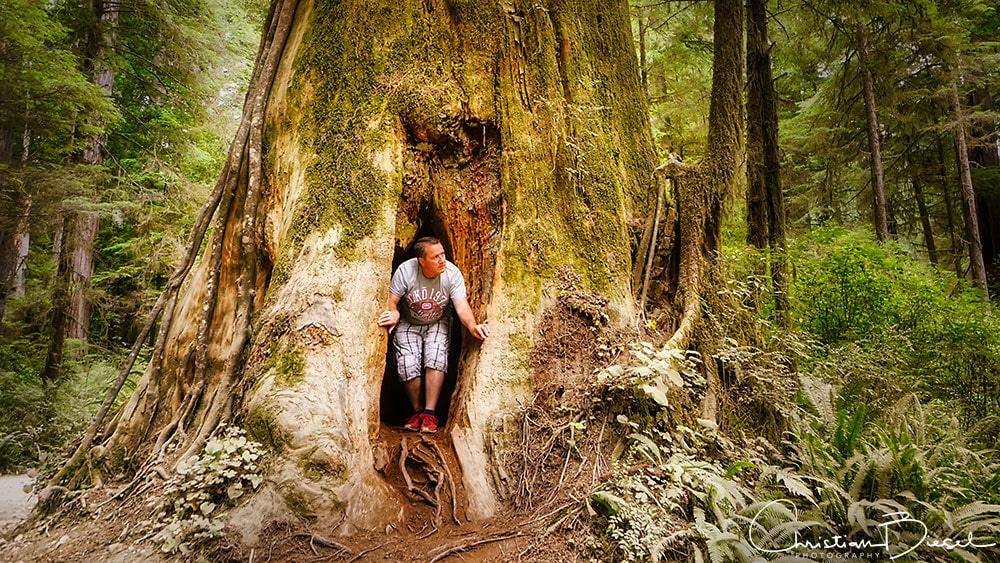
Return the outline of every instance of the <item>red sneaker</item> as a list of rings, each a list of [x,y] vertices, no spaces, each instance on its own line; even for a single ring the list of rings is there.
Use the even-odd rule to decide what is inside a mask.
[[[421,413],[415,413],[409,418],[407,420],[404,425],[404,430],[415,431],[420,431],[422,427],[422,420],[425,414]]]
[[[433,415],[428,414],[424,414],[420,426],[420,432],[427,433],[433,433],[437,431],[438,425],[438,419]]]

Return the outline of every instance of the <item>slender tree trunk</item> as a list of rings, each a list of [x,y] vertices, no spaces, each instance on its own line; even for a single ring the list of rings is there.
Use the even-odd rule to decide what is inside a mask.
[[[647,50],[646,35],[649,25],[648,8],[644,7],[638,7],[636,17],[638,28],[639,50],[639,62],[640,80],[643,92],[647,98],[649,97],[647,59]]]
[[[947,170],[944,145],[940,134],[936,139],[937,144],[938,178],[941,186],[943,199],[945,206],[946,220],[951,243],[950,252],[954,271],[959,278],[963,277],[962,258],[964,252],[963,243],[955,224],[954,206],[951,195],[951,183]]]
[[[936,246],[934,239],[932,226],[929,215],[923,190],[922,179],[915,177],[911,180],[917,205],[928,255],[929,261],[937,266],[938,260]]]
[[[954,129],[953,137],[961,190],[966,239],[968,244],[971,268],[974,285],[980,289],[984,300],[989,301],[989,294],[979,228],[979,223],[969,161],[964,118],[958,93],[957,84],[953,81],[949,91],[949,110]]]
[[[66,232],[75,228],[75,216],[71,215],[64,218],[58,222],[58,232],[53,237],[58,243],[57,271],[52,296],[52,303],[51,314],[48,322],[50,329],[50,335],[45,364],[41,376],[42,381],[48,385],[56,383],[60,378],[64,355],[64,350],[69,313],[69,283],[71,267]]]
[[[874,222],[876,237],[880,243],[888,240],[889,234],[887,206],[881,150],[879,125],[874,90],[873,76],[869,66],[868,35],[867,26],[861,21],[857,25],[857,33],[859,64],[862,83],[862,90],[866,114],[868,139],[870,154],[870,167],[874,205]]]
[[[714,43],[712,89],[710,104],[708,146],[705,158],[697,165],[682,163],[673,156],[656,170],[671,179],[676,192],[679,226],[677,279],[676,284],[676,309],[680,311],[680,319],[673,334],[666,344],[666,348],[685,349],[692,345],[695,329],[702,316],[701,301],[703,293],[710,290],[706,285],[717,258],[723,206],[727,197],[735,188],[736,176],[743,151],[743,73],[745,61],[743,35],[745,18],[742,0],[716,0],[713,31]],[[715,420],[718,409],[718,377],[713,365],[706,365],[707,390],[701,406],[701,418]]]
[[[0,185],[0,241],[0,324],[2,324],[7,300],[15,291],[20,239],[19,232],[24,230],[22,224],[26,213],[22,211],[27,196],[21,188],[12,182],[2,181]],[[0,162],[7,166],[12,166],[13,148],[13,133],[8,129],[0,128]]]
[[[996,179],[991,182],[988,178],[1000,171],[1000,118],[981,118],[970,122],[967,136],[970,140],[969,153],[970,165],[972,169],[990,170],[994,173],[985,175],[982,182],[974,182],[984,263],[988,282],[996,284],[1000,279],[1000,271],[996,268],[1000,262],[1000,206],[1000,184]],[[993,102],[994,95],[988,82],[982,83],[971,91],[967,98],[971,111],[985,117],[997,115]]]
[[[17,261],[14,275],[12,296],[17,297],[23,297],[26,292],[26,276],[27,262],[30,246],[30,220],[33,201],[30,193],[26,193],[22,206],[18,207],[22,210],[15,234],[17,250]],[[30,130],[26,125],[22,137],[22,150],[21,163],[22,169],[26,167],[30,158],[31,135]],[[2,321],[3,315],[2,307],[0,307],[0,321]]]
[[[3,320],[6,306],[9,297],[20,297],[24,295],[25,287],[25,267],[29,240],[29,220],[31,209],[31,196],[18,189],[15,194],[10,194],[8,211],[13,217],[6,218],[0,226],[0,324]]]
[[[769,264],[776,317],[780,326],[788,327],[790,321],[789,314],[784,198],[780,179],[780,148],[778,142],[778,120],[767,30],[766,0],[748,0],[747,5],[747,65],[748,87],[747,101],[748,119],[747,171],[748,177],[748,242],[759,248],[764,248],[765,242],[769,250]]]

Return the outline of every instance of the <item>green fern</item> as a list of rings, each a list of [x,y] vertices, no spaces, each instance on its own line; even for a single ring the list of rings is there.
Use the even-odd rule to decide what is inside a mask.
[[[839,460],[844,460],[849,458],[853,455],[856,448],[864,425],[865,405],[861,402],[852,414],[848,414],[848,410],[841,410],[837,416],[837,424],[832,437],[831,443]]]

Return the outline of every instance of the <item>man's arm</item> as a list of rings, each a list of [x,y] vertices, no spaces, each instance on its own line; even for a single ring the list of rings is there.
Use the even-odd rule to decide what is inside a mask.
[[[398,322],[400,315],[398,308],[398,304],[401,298],[401,297],[389,292],[389,308],[382,313],[378,318],[377,322],[379,326],[384,327],[391,331]]]
[[[489,328],[487,324],[478,324],[468,302],[467,298],[460,298],[458,299],[453,299],[453,304],[456,312],[461,322],[469,331],[472,335],[483,341],[489,334]]]

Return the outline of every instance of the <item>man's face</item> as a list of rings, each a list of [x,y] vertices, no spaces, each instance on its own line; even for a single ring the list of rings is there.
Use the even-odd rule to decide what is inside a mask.
[[[433,244],[426,247],[423,256],[418,258],[419,263],[425,276],[431,278],[438,276],[445,270],[446,260],[444,248],[441,244]]]

